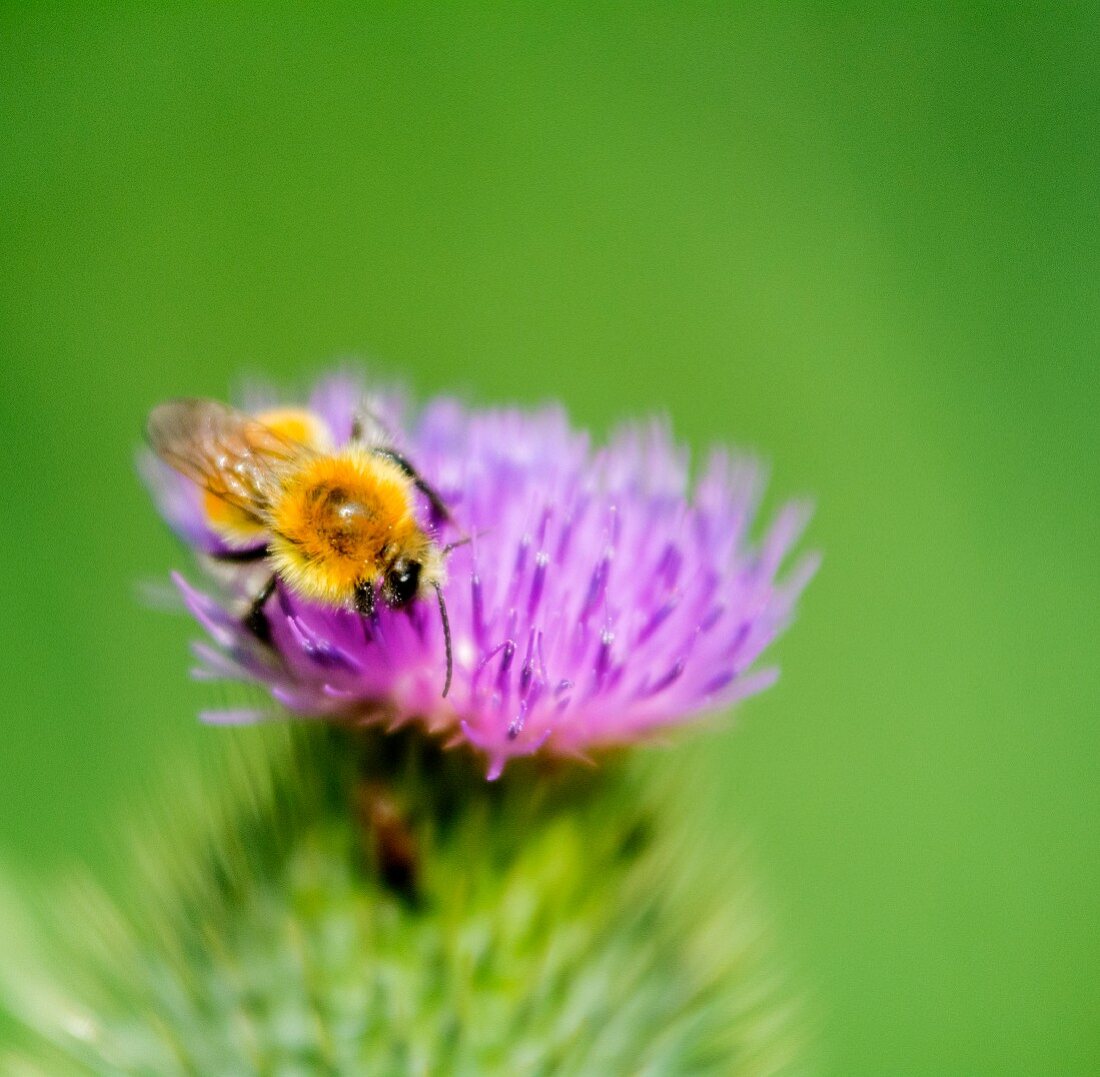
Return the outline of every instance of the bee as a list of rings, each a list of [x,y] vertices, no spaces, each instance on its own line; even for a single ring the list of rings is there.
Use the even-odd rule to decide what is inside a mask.
[[[270,641],[270,631],[264,609],[280,581],[304,599],[374,617],[379,600],[392,610],[402,609],[434,592],[440,613],[446,656],[445,698],[450,688],[453,667],[450,628],[442,591],[445,555],[452,547],[439,548],[415,516],[415,491],[426,497],[437,524],[452,519],[442,499],[401,454],[386,444],[367,444],[358,418],[349,444],[334,448],[322,423],[307,411],[287,409],[252,416],[210,399],[178,399],[156,406],[150,414],[145,432],[156,456],[203,489],[203,507],[209,522],[230,548],[221,560],[266,562],[272,573],[253,601],[245,622],[261,640]]]

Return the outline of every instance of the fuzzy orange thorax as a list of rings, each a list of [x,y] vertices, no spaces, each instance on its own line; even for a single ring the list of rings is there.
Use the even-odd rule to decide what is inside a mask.
[[[285,479],[281,498],[270,509],[268,525],[272,534],[271,551],[276,569],[288,584],[308,598],[343,605],[351,604],[357,582],[378,580],[396,553],[420,556],[428,543],[413,514],[413,487],[409,478],[394,464],[360,447],[350,447],[337,454],[311,457]]]

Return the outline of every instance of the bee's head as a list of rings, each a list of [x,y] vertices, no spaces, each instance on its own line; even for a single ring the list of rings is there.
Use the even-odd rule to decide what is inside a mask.
[[[402,557],[392,562],[385,572],[382,580],[381,593],[383,601],[392,609],[401,609],[410,603],[420,592],[422,565],[420,561]]]

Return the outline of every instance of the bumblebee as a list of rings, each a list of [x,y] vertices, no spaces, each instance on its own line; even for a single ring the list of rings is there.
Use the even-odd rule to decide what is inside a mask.
[[[161,460],[202,488],[208,521],[230,548],[223,560],[267,562],[272,574],[253,601],[246,622],[260,639],[270,639],[264,607],[280,581],[302,598],[374,618],[378,601],[397,611],[434,591],[441,617],[446,653],[445,697],[449,691],[453,665],[449,623],[442,592],[446,548],[440,549],[415,517],[415,492],[426,497],[437,524],[451,519],[443,500],[400,453],[387,445],[366,443],[361,421],[357,421],[350,444],[334,448],[321,421],[306,411],[282,410],[252,416],[210,399],[179,399],[159,405],[150,414],[147,425],[148,443]]]

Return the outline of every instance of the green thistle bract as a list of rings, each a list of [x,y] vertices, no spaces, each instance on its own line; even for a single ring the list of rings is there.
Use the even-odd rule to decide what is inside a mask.
[[[444,753],[417,733],[273,727],[242,732],[233,742],[232,763],[203,780],[174,782],[166,816],[139,842],[137,877],[119,904],[86,882],[55,907],[33,957],[6,946],[5,998],[18,1023],[15,1047],[1,1060],[3,1073],[183,1074],[763,1074],[788,1071],[796,1056],[795,1018],[763,951],[760,926],[735,880],[705,878],[657,788],[669,783],[639,778],[638,764],[610,764],[598,771],[521,761],[494,785],[465,753]]]

